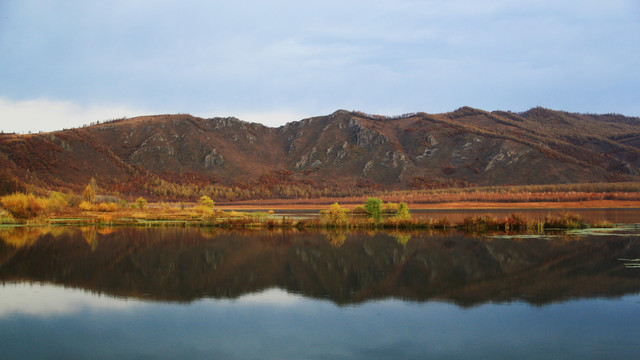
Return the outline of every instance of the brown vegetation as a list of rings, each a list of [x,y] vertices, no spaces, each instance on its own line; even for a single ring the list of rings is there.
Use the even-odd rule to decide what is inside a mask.
[[[16,194],[0,197],[0,203],[14,218],[21,221],[38,218],[40,223],[89,224],[121,225],[204,226],[229,228],[275,227],[309,229],[341,228],[346,229],[437,229],[456,228],[474,231],[497,230],[531,230],[542,231],[546,228],[574,228],[588,226],[581,218],[570,214],[554,217],[547,217],[544,221],[528,219],[516,213],[502,219],[498,219],[492,216],[482,216],[470,217],[458,222],[453,222],[446,218],[411,219],[409,212],[409,206],[405,203],[384,202],[378,198],[368,198],[365,204],[350,209],[334,203],[327,209],[320,212],[321,217],[292,219],[285,216],[274,216],[273,211],[265,212],[249,212],[227,211],[214,207],[214,202],[204,195],[197,205],[186,208],[184,205],[172,206],[162,203],[149,207],[145,199],[140,196],[132,206],[118,206],[115,202],[92,204],[85,200],[76,207],[69,205],[65,195],[60,193],[52,193],[49,198],[43,198],[28,194]],[[74,218],[66,220],[70,215]]]
[[[425,190],[447,188],[474,188],[488,185],[640,181],[639,119],[615,115],[574,114],[538,108],[522,113],[490,112],[465,107],[446,114],[414,113],[391,117],[344,111],[291,123],[275,129],[230,118],[203,119],[183,114],[140,117],[45,134],[0,135],[0,195],[28,191],[43,193],[49,190],[82,192],[91,176],[98,179],[103,193],[130,198],[141,196],[154,200],[195,201],[205,194],[217,202],[259,199],[300,199],[328,197],[370,196],[399,189]],[[549,201],[543,196],[517,201]]]

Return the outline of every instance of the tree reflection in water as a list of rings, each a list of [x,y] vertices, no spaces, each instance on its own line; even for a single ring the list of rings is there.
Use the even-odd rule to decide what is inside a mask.
[[[0,278],[4,281],[36,281],[80,288],[103,294],[163,301],[189,302],[203,297],[232,298],[275,287],[309,297],[326,298],[340,304],[365,302],[372,299],[395,298],[422,301],[437,299],[467,306],[490,302],[519,300],[534,304],[544,304],[582,297],[615,296],[640,292],[640,272],[619,259],[640,259],[640,234],[632,229],[602,234],[570,235],[566,234],[513,236],[470,235],[457,232],[372,233],[259,231],[245,232],[184,228],[53,228],[13,228],[0,231]]]

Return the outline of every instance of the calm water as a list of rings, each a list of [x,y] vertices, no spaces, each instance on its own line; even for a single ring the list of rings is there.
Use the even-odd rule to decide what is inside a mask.
[[[499,219],[508,217],[512,214],[517,214],[522,215],[529,219],[542,220],[547,216],[561,216],[568,213],[578,215],[588,222],[599,222],[605,220],[617,224],[640,223],[640,209],[636,208],[618,209],[584,209],[559,208],[555,209],[449,209],[427,210],[411,210],[412,219],[444,218],[445,217],[454,222],[462,221],[466,217],[477,215],[492,215]],[[317,210],[275,210],[276,215],[284,215],[294,217],[303,217],[307,218],[321,216]]]
[[[11,229],[0,231],[0,353],[3,359],[141,358],[300,359],[331,358],[358,359],[479,359],[591,359],[636,358],[640,352],[640,230],[631,228],[537,235],[527,234],[494,234],[477,236],[453,232],[380,233],[230,232],[194,229],[71,228]]]

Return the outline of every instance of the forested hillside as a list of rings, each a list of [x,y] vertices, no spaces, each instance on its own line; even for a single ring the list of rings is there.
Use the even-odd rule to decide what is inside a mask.
[[[499,111],[491,112],[465,107],[450,113],[440,114],[415,113],[389,117],[339,110],[330,115],[310,118],[273,128],[232,118],[205,119],[186,115],[158,115],[116,120],[75,129],[27,135],[5,134],[0,135],[0,194],[28,189],[80,190],[94,177],[103,191],[124,194],[144,194],[169,198],[194,198],[204,192],[217,199],[248,199],[252,198],[337,196],[355,194],[368,189],[421,189],[474,186],[636,181],[640,178],[640,118],[617,115],[592,115],[569,113],[537,108],[521,113]]]

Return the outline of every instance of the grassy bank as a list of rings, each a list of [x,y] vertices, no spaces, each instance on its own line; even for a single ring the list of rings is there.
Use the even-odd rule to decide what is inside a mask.
[[[352,229],[375,230],[394,229],[405,230],[438,229],[459,229],[471,231],[509,231],[513,230],[542,231],[549,229],[570,229],[590,227],[609,227],[613,225],[604,221],[587,223],[580,216],[568,213],[539,219],[531,219],[517,213],[501,218],[492,215],[472,216],[454,222],[446,217],[419,219],[411,218],[409,207],[405,202],[394,203],[389,201],[385,203],[379,198],[367,198],[364,204],[347,207],[334,203],[319,212],[320,216],[303,218],[277,215],[271,210],[266,211],[241,212],[233,210],[222,210],[214,206],[214,202],[206,196],[201,197],[196,205],[182,203],[170,205],[165,203],[148,204],[143,198],[138,198],[132,205],[125,202],[95,203],[83,201],[76,206],[69,204],[62,194],[54,193],[47,198],[38,197],[30,194],[16,194],[0,198],[0,202],[6,210],[0,214],[0,224],[13,225],[69,225],[134,226],[191,226],[236,229],[266,228],[329,229]]]
[[[169,227],[173,226],[186,227],[210,227],[230,229],[285,228],[307,229],[382,230],[415,230],[456,229],[475,232],[482,231],[535,231],[540,232],[551,229],[572,229],[592,227],[613,227],[611,223],[604,221],[587,223],[580,216],[569,213],[557,216],[548,216],[543,220],[534,220],[518,214],[512,214],[508,217],[500,218],[490,215],[468,217],[460,221],[452,221],[445,217],[418,219],[402,218],[384,215],[377,219],[358,214],[349,214],[342,220],[336,221],[325,215],[313,219],[276,215],[263,212],[242,213],[233,211],[214,211],[207,213],[174,210],[170,211],[155,209],[151,211],[126,211],[110,214],[87,212],[73,216],[65,216],[43,217],[26,220],[10,219],[3,224],[23,226],[59,225],[64,226],[84,226],[88,225],[109,226],[132,226],[149,227],[156,226]]]

